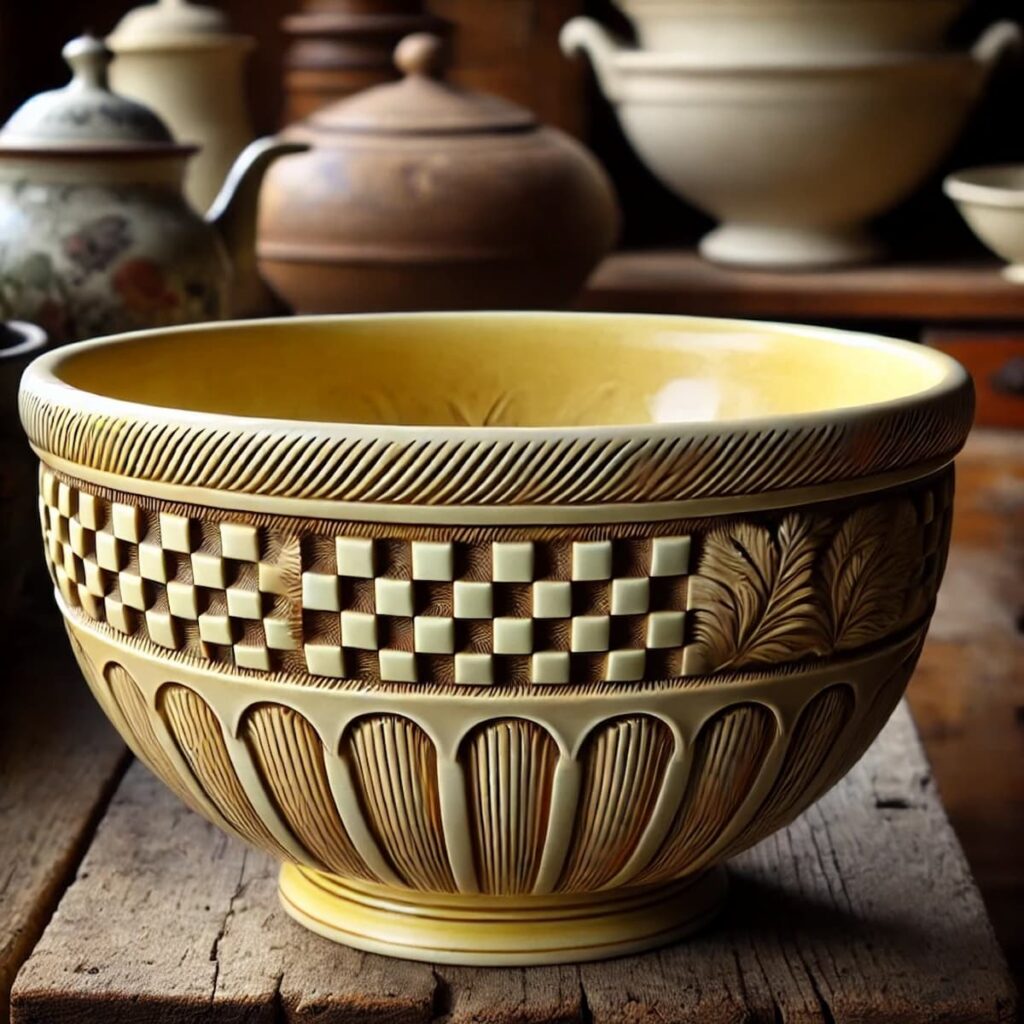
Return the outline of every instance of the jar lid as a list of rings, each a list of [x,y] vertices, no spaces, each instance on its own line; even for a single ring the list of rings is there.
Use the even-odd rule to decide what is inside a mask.
[[[340,100],[313,114],[305,123],[310,129],[373,134],[455,134],[523,131],[537,127],[536,117],[527,110],[497,97],[460,88],[444,80],[448,59],[447,46],[440,36],[429,33],[415,33],[404,38],[395,49],[394,62],[403,76],[400,81],[376,86]]]
[[[100,40],[88,34],[71,40],[61,52],[72,72],[71,81],[64,87],[38,94],[28,100],[14,112],[0,132],[0,146],[10,149],[24,149],[68,151],[136,151],[143,150],[190,151],[191,147],[178,146],[165,123],[147,107],[111,91],[108,84],[107,73],[112,54]]]
[[[117,52],[134,49],[160,48],[192,44],[203,45],[224,43],[245,38],[233,36],[228,19],[223,12],[213,7],[192,3],[187,0],[157,0],[157,2],[144,4],[129,11],[122,17],[108,38],[109,45]]]

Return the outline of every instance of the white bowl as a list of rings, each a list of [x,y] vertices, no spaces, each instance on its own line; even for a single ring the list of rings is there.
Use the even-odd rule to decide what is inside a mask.
[[[617,0],[617,5],[632,21],[643,49],[731,61],[753,57],[765,61],[812,57],[816,61],[842,55],[933,51],[943,48],[949,27],[966,7],[966,0],[709,0]]]
[[[909,196],[944,157],[956,139],[1001,52],[1020,39],[1021,29],[1008,21],[992,26],[972,52],[821,63],[720,63],[628,48],[591,19],[577,18],[563,28],[562,45],[567,52],[585,50],[593,61],[605,95],[614,105],[626,136],[647,165],[670,189],[723,223],[701,242],[702,255],[723,263],[784,268],[814,267],[859,262],[876,255],[878,247],[865,225]]]
[[[1004,165],[970,169],[950,175],[944,182],[944,191],[956,204],[962,216],[980,241],[1009,264],[1003,271],[1005,277],[1017,283],[1024,283],[1024,165]]]

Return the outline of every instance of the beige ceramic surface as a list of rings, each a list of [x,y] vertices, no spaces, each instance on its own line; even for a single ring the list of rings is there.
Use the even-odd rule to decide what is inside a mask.
[[[952,146],[1002,52],[1020,42],[1020,28],[1006,21],[990,28],[971,53],[783,62],[737,59],[727,64],[709,57],[642,51],[625,45],[591,19],[579,18],[564,27],[561,42],[567,53],[586,51],[631,143],[653,172],[674,192],[723,222],[700,243],[703,255],[723,263],[785,268],[833,265],[870,259],[879,249],[867,230],[868,222],[909,196]]]
[[[944,183],[945,192],[956,204],[965,220],[980,240],[1007,263],[1004,274],[1010,280],[1024,284],[1024,165],[1007,165],[969,169],[949,176]]]
[[[967,5],[967,0],[710,0],[617,0],[617,5],[632,20],[637,32],[639,45],[645,49],[727,62],[750,58],[759,62],[809,58],[816,63],[832,58],[932,51],[944,48],[948,29]]]
[[[255,220],[259,185],[266,167],[278,156],[305,148],[267,138],[254,143],[239,157],[205,221],[187,204],[182,192],[184,173],[194,148],[176,143],[160,118],[143,105],[111,92],[106,78],[111,54],[98,39],[82,36],[63,50],[73,76],[65,87],[37,95],[18,108],[0,132],[0,317],[42,324],[54,344],[128,330],[265,313],[276,308],[255,267]]]
[[[185,193],[196,210],[205,210],[212,204],[237,156],[254,137],[246,102],[245,61],[254,43],[250,37],[234,34],[221,11],[180,0],[159,0],[128,11],[106,41],[117,56],[109,69],[113,89],[142,103],[159,113],[177,139],[199,146],[199,152],[191,162],[185,180]]]
[[[970,426],[973,390],[963,369],[939,353],[904,343],[810,328],[658,317],[521,314],[416,315],[234,323],[127,336],[70,347],[37,361],[24,378],[21,419],[42,462],[40,508],[45,550],[71,640],[95,696],[138,755],[194,809],[284,861],[280,889],[286,909],[312,929],[362,949],[431,961],[486,964],[549,963],[598,958],[660,945],[705,924],[724,897],[722,862],[790,820],[849,770],[895,707],[915,663],[945,563],[952,501],[952,461]]]

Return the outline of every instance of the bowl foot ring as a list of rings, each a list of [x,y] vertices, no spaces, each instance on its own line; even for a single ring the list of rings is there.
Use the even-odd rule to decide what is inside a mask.
[[[348,880],[288,863],[281,868],[279,887],[282,904],[289,915],[311,930],[330,939],[367,952],[427,962],[484,966],[554,964],[595,960],[635,953],[665,945],[699,930],[722,908],[727,888],[725,870],[719,865],[693,877],[658,885],[585,894],[515,897],[431,894]]]

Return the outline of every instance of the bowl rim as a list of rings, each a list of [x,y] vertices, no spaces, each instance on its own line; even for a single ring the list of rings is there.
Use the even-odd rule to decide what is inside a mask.
[[[209,487],[252,494],[358,501],[441,504],[542,504],[550,502],[647,502],[752,493],[752,489],[813,486],[951,460],[962,447],[973,417],[973,384],[966,370],[950,356],[920,344],[864,332],[746,319],[589,312],[510,311],[350,314],[216,322],[125,333],[56,348],[32,361],[22,378],[19,401],[22,424],[36,452],[67,465],[119,477],[190,487]],[[145,338],[237,330],[249,326],[433,320],[464,321],[530,319],[579,321],[618,319],[642,324],[713,325],[898,351],[939,368],[937,381],[910,395],[829,410],[738,418],[716,422],[528,427],[425,426],[264,418],[170,408],[103,396],[68,385],[58,376],[62,363],[82,352],[133,343]],[[281,481],[268,491],[252,460],[312,463],[315,456],[332,462],[334,470]],[[588,486],[573,477],[552,479],[551,459],[579,460],[586,463]],[[382,470],[374,482],[361,481],[358,462],[373,453]],[[744,451],[773,465],[773,472],[741,464]],[[406,468],[400,487],[394,483],[396,461]],[[481,463],[490,460],[494,469],[479,481]],[[437,474],[449,480],[448,488],[437,487]],[[708,465],[728,455],[728,464]]]
[[[1024,208],[1024,163],[1000,163],[974,166],[951,173],[944,179],[943,187],[948,197],[958,203],[1014,209]],[[992,174],[997,175],[1001,172],[1014,172],[1019,176],[1020,184],[1017,188],[985,182],[978,178]]]

